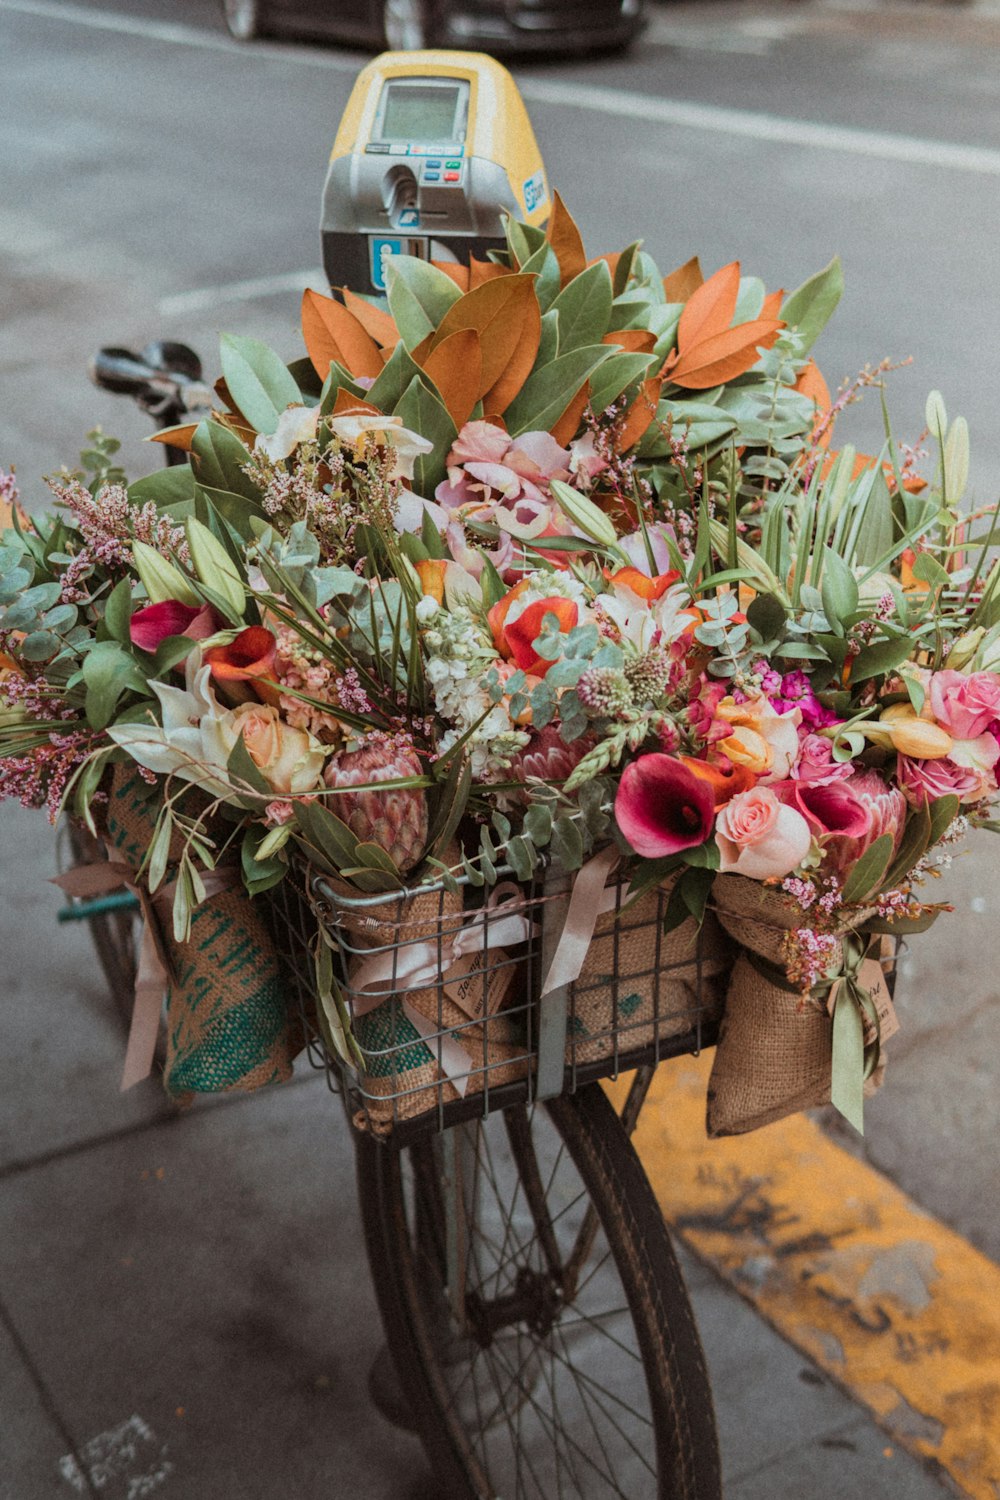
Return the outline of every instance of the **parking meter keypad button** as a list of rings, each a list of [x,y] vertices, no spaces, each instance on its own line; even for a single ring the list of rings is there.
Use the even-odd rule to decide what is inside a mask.
[[[459,181],[460,173],[456,171],[445,171],[444,176],[444,181],[447,183],[455,183]]]

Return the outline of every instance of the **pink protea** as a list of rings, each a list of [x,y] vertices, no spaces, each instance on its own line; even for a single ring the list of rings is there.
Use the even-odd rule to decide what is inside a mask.
[[[342,752],[328,762],[323,776],[327,786],[338,789],[339,795],[329,799],[330,810],[346,823],[359,841],[377,844],[392,858],[401,873],[405,873],[418,863],[425,851],[428,832],[428,809],[425,789],[400,787],[381,789],[371,784],[422,776],[424,771],[415,749],[408,741],[373,735],[361,749]],[[341,792],[345,788],[358,787],[364,790]]]
[[[848,789],[871,813],[871,821],[866,833],[859,837],[832,837],[825,847],[824,867],[832,873],[845,874],[871,844],[886,833],[893,837],[893,856],[898,851],[903,835],[908,809],[906,799],[899,787],[889,785],[875,769],[858,770],[847,780],[838,784]]]
[[[550,724],[532,735],[530,743],[516,755],[510,767],[510,779],[522,781],[531,778],[547,781],[562,781],[567,779],[577,764],[593,745],[593,739],[587,735],[568,744],[563,740],[556,725]]]

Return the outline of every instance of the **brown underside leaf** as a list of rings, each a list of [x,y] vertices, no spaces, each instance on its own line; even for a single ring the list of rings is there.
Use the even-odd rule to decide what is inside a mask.
[[[330,415],[334,417],[338,417],[350,414],[360,414],[383,415],[378,407],[370,403],[360,399],[344,388],[338,388],[334,406]]]
[[[677,336],[678,345],[682,358],[686,350],[728,330],[735,312],[740,282],[740,263],[735,261],[716,272],[689,297],[680,318]]]
[[[480,339],[482,364],[479,388],[474,396],[477,400],[493,389],[511,362],[527,326],[532,327],[531,304],[537,307],[533,276],[519,273],[487,281],[458,299],[447,312],[433,335],[431,349],[435,348],[451,335],[463,329],[475,329]]]
[[[463,293],[469,290],[470,275],[468,266],[462,264],[458,262],[444,262],[433,259],[430,263],[437,269],[449,277]]]
[[[649,353],[653,352],[656,341],[655,335],[651,331],[642,329],[630,329],[610,332],[603,336],[602,342],[611,345],[616,345],[629,352]]]
[[[757,319],[699,341],[682,353],[668,369],[668,376],[673,383],[692,390],[704,390],[731,380],[748,370],[758,361],[760,349],[768,349],[775,343],[783,326],[779,319]]]
[[[482,375],[482,357],[479,334],[474,328],[459,329],[432,348],[423,364],[423,369],[434,384],[457,429],[461,430],[476,403]]]
[[[608,252],[588,262],[588,266],[595,264],[597,260],[602,260],[608,265],[613,283],[615,276],[618,264],[621,258],[621,252]]]
[[[687,302],[691,296],[705,281],[698,256],[694,256],[682,266],[678,268],[663,279],[663,286],[666,302],[671,303]]]
[[[616,443],[616,448],[619,453],[625,453],[639,441],[655,418],[658,402],[664,381],[661,376],[653,376],[646,379],[639,394],[630,407],[627,413]]]
[[[560,267],[560,282],[563,287],[586,268],[587,260],[580,231],[558,192],[553,190],[553,207],[546,234]]]
[[[498,412],[505,411],[519,393],[532,371],[541,339],[541,312],[536,296],[526,298],[520,337],[509,362],[499,379],[483,398],[485,409]]]
[[[193,438],[199,423],[190,423],[162,429],[149,436],[146,440],[171,446],[186,452],[191,452]],[[0,530],[5,523],[0,515]]]
[[[491,261],[483,261],[470,256],[469,275],[469,291],[474,290],[479,286],[489,281],[514,274],[514,269]]]
[[[550,433],[560,445],[567,446],[575,436],[581,423],[583,415],[590,397],[590,384],[588,380],[576,394],[562,414],[550,429]]]
[[[384,366],[376,343],[355,315],[338,302],[307,289],[302,298],[302,330],[307,352],[317,374],[323,379],[328,375],[331,361],[336,360],[354,377],[377,378]]]
[[[814,437],[821,447],[827,448],[832,440],[833,421],[827,423],[822,433],[816,435],[816,427],[830,410],[832,403],[831,395],[825,379],[813,359],[810,359],[797,376],[794,389],[811,401],[815,409],[814,420]]]
[[[368,334],[385,350],[391,352],[399,341],[400,336],[393,319],[387,311],[375,306],[346,287],[342,289],[345,306],[357,319]]]

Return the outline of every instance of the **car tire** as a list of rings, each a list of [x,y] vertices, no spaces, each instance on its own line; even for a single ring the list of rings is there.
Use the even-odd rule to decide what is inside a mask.
[[[222,0],[223,17],[228,30],[233,37],[241,41],[249,41],[261,38],[269,34],[266,19],[266,12],[263,0]]]
[[[431,0],[383,0],[382,13],[385,44],[390,50],[397,51],[423,50],[435,46],[435,32],[434,7]]]

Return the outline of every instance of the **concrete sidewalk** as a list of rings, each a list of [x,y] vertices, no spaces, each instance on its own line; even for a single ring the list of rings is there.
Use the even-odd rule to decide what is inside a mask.
[[[76,1494],[131,1500],[154,1494],[177,1500],[445,1500],[413,1438],[388,1426],[369,1404],[365,1373],[381,1341],[355,1210],[349,1129],[321,1077],[304,1070],[291,1085],[252,1098],[205,1101],[178,1117],[151,1080],[124,1096],[116,1093],[123,1039],[103,992],[84,931],[56,927],[57,892],[44,884],[55,863],[52,841],[40,816],[5,807],[0,926],[6,980],[0,1077],[0,1500],[56,1500]],[[888,1440],[872,1420],[711,1272],[684,1258],[715,1389],[729,1500],[929,1500],[951,1491]]]

